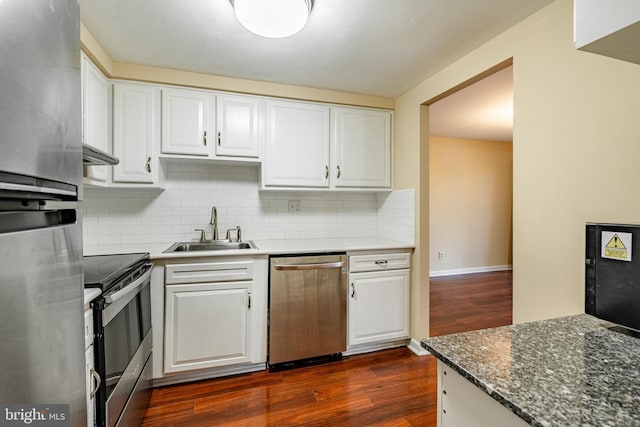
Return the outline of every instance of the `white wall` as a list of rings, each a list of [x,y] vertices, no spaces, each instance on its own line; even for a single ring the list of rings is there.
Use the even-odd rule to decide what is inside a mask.
[[[637,123],[640,109],[640,65],[576,50],[573,44],[573,1],[557,0],[548,6],[429,78],[396,100],[394,147],[394,182],[401,188],[416,188],[417,223],[416,230],[421,239],[429,219],[428,207],[424,209],[423,199],[428,196],[428,183],[420,180],[420,169],[426,167],[425,123],[421,116],[424,103],[509,58],[513,58],[514,86],[513,193],[513,321],[518,323],[584,312],[584,234],[586,221],[637,222],[640,217],[640,198],[636,197],[640,181],[640,128]],[[412,336],[418,338],[428,336],[428,242],[419,249],[420,276],[412,282],[414,299],[412,307]]]
[[[225,230],[241,225],[244,240],[318,238],[381,237],[413,243],[414,208],[412,190],[388,193],[300,192],[260,192],[258,182],[259,168],[255,166],[224,166],[175,160],[164,165],[166,187],[165,191],[146,189],[122,189],[86,188],[83,209],[84,246],[87,252],[118,250],[127,246],[133,249],[147,245],[197,240],[199,234],[193,229],[206,227],[208,239],[212,236],[209,224],[212,205],[217,207],[220,236],[224,237]],[[301,212],[288,213],[287,200],[300,200]]]
[[[429,245],[431,249],[429,255],[430,277],[510,269],[511,264],[512,204],[512,143],[430,136],[429,176],[430,222]],[[445,254],[442,260],[437,253],[441,251]]]

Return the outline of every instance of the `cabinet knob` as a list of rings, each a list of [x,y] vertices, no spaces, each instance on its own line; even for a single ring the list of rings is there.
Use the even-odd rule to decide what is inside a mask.
[[[146,164],[146,169],[148,173],[151,173],[151,157],[148,157]]]
[[[248,292],[248,307],[250,310],[251,306],[251,299],[252,293],[250,292]]]
[[[351,283],[352,290],[351,297],[351,298],[355,298],[355,287],[354,283]]]
[[[208,132],[204,131],[203,136],[203,142],[205,147],[207,144],[207,140],[206,135],[207,137],[207,133]]]
[[[337,167],[337,178],[339,179],[341,176],[341,170],[339,164]]]
[[[217,134],[217,140],[218,146],[221,146],[221,134],[219,131]]]
[[[329,170],[328,166],[325,166],[325,179],[328,179],[329,175]]]

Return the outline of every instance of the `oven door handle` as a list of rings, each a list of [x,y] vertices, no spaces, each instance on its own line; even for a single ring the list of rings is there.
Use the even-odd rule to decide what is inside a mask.
[[[122,289],[112,294],[105,296],[106,303],[110,304],[114,303],[123,298],[142,287],[149,279],[151,275],[153,263],[148,263],[143,266],[148,269],[144,274],[134,281]]]

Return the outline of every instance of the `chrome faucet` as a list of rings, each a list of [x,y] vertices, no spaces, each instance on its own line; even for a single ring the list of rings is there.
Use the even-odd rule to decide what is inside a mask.
[[[212,240],[218,240],[218,231],[217,210],[215,206],[212,207],[210,223],[212,226],[213,235],[212,236]]]

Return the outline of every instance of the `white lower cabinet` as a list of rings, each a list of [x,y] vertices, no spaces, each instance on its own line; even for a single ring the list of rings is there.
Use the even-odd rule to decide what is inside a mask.
[[[246,284],[230,282],[221,284],[166,285],[166,311],[165,372],[173,372],[249,362],[249,309],[250,292]]]
[[[489,396],[483,391],[449,367],[438,361],[438,400],[437,427],[465,427],[469,426],[482,427],[509,426],[514,427],[522,427],[530,425]]]
[[[405,339],[409,337],[410,254],[406,253],[393,254],[351,255],[349,262],[350,268],[348,298],[348,344],[350,348],[365,344],[377,343]],[[372,271],[355,272],[364,270]]]
[[[204,369],[266,362],[266,290],[267,264],[266,257],[254,259],[247,257],[219,257],[199,260],[183,264],[166,264],[165,269],[164,365],[164,373],[176,373]]]

